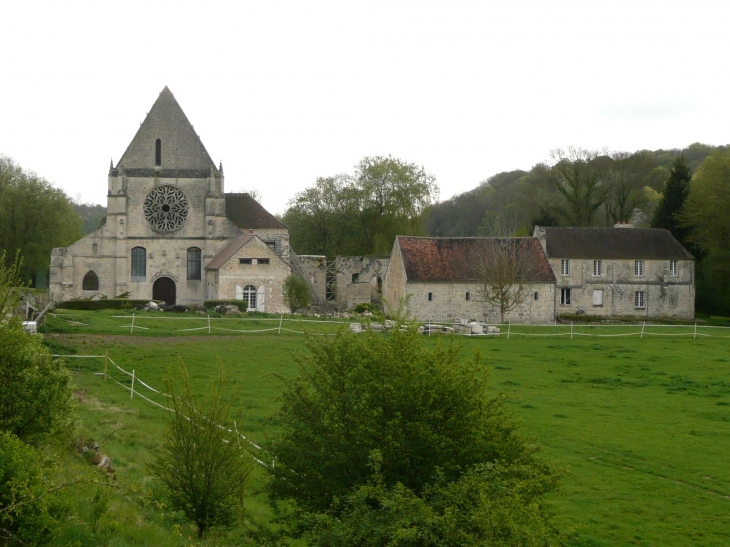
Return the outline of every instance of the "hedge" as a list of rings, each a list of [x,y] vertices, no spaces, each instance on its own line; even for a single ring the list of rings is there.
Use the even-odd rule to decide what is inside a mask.
[[[78,310],[90,310],[113,309],[131,309],[140,306],[145,306],[150,300],[113,299],[103,299],[95,300],[81,299],[79,300],[71,300],[57,303],[56,307],[61,309]]]
[[[213,308],[220,305],[232,305],[238,307],[239,311],[246,312],[247,310],[247,301],[243,300],[209,300],[204,302],[204,306],[206,309]]]

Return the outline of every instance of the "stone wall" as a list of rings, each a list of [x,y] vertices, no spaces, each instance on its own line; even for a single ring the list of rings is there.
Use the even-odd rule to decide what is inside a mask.
[[[374,257],[353,256],[349,257],[336,257],[335,261],[336,277],[336,298],[338,305],[343,306],[349,309],[360,303],[371,302],[380,300],[383,281],[387,270],[389,261],[389,257]]]
[[[298,263],[311,289],[316,295],[320,302],[326,302],[326,257],[322,255],[297,255],[295,259]]]
[[[475,320],[497,323],[501,322],[500,307],[485,303],[479,284],[469,283],[416,283],[410,282],[405,284],[404,290],[407,300],[406,310],[412,318],[421,321],[457,322]],[[515,309],[506,313],[504,322],[527,324],[540,324],[555,321],[555,289],[552,283],[525,284],[526,296],[523,302]]]
[[[569,264],[569,275],[561,275],[561,260],[553,257],[549,261],[557,278],[556,299],[558,314],[583,314],[595,316],[624,316],[642,318],[655,318],[692,319],[694,315],[695,287],[694,282],[694,262],[690,260],[679,260],[677,276],[670,275],[670,260],[644,260],[644,271],[642,276],[635,275],[635,260],[601,260],[601,275],[594,276],[594,260],[570,259]],[[644,292],[644,308],[635,307],[635,294],[638,290]],[[570,289],[570,305],[561,304],[561,289]],[[594,304],[594,291],[603,291],[601,304]],[[597,294],[596,301],[601,297]]]

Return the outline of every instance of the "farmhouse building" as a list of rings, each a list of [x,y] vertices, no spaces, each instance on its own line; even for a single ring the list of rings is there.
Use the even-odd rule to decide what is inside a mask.
[[[558,314],[583,314],[595,316],[624,316],[642,318],[658,318],[693,319],[695,298],[694,257],[665,229],[636,229],[626,224],[620,224],[613,228],[592,228],[536,227],[534,233],[543,247],[556,278],[556,306]]]
[[[111,298],[126,293],[133,299],[156,299],[171,303],[201,303],[207,299],[246,299],[249,309],[278,312],[288,311],[282,301],[282,282],[290,273],[288,228],[247,194],[225,193],[223,166],[216,166],[170,90],[165,86],[116,166],[110,165],[108,177],[107,216],[100,227],[72,245],[52,250],[50,288],[51,298],[58,301],[104,295]]]
[[[500,305],[485,295],[485,280],[495,281],[495,272],[501,272],[498,277],[508,270],[506,284],[511,285],[513,291],[520,291],[520,297],[506,313],[504,320],[515,323],[546,323],[555,318],[555,277],[539,241],[535,238],[437,238],[397,236],[391,254],[383,286],[383,296],[390,307],[397,308],[402,302],[406,311],[413,319],[456,322],[478,320],[496,323],[502,320]]]

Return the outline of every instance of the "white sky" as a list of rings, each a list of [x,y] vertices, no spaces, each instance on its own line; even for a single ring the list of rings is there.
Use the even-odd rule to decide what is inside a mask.
[[[44,2],[5,0],[0,10],[0,151],[85,202],[105,203],[109,160],[118,161],[163,87],[168,84],[214,160],[223,159],[227,191],[257,188],[270,212],[283,212],[289,199],[320,177],[350,171],[365,156],[389,154],[422,165],[437,178],[443,199],[470,189],[489,176],[504,170],[527,169],[548,157],[549,150],[570,145],[617,150],[678,148],[697,141],[713,145],[730,143],[730,76],[728,72],[730,1],[442,1],[294,1]]]

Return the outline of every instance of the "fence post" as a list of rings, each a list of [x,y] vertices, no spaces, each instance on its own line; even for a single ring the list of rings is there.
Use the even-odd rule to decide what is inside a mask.
[[[643,339],[644,330],[645,326],[645,322],[643,322],[642,325],[642,329],[640,337],[640,339]]]
[[[695,323],[694,326],[694,335],[693,339],[696,339],[697,333],[697,323]]]
[[[508,329],[507,338],[509,341],[510,336],[511,324],[512,323],[508,321]]]
[[[573,337],[573,323],[571,320],[570,327],[570,338],[572,341]]]
[[[130,334],[133,334],[134,324],[135,317],[135,313],[133,313],[133,315],[131,325]]]
[[[211,334],[211,328],[210,317],[209,312],[207,316],[208,324],[208,333]]]
[[[104,372],[104,379],[106,382],[107,378],[108,360],[109,360],[108,355],[108,348],[105,352]]]
[[[132,400],[134,393],[134,389],[135,375],[135,371],[133,368],[132,377],[131,388],[130,397]]]
[[[283,315],[280,316],[280,321],[278,331],[279,336],[281,333],[282,323],[283,319]]]

